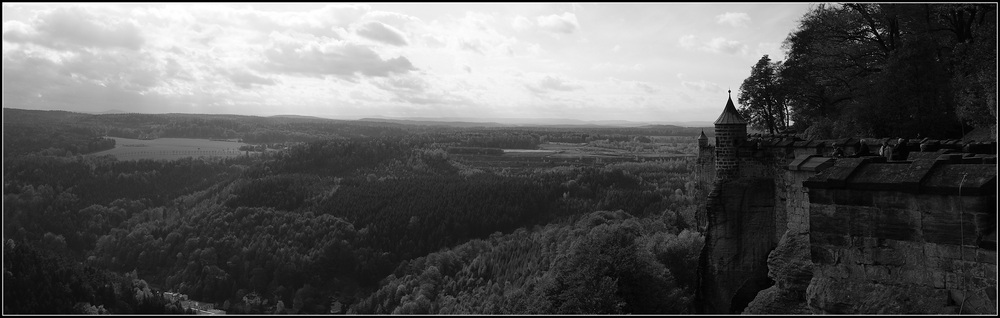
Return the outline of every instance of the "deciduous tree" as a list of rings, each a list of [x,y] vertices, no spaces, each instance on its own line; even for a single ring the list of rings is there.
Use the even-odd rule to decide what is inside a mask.
[[[787,123],[787,115],[784,95],[779,84],[779,70],[782,62],[772,62],[768,55],[764,55],[751,69],[751,75],[745,79],[740,87],[740,93],[738,99],[743,117],[749,119],[749,123],[752,127],[765,130],[772,134],[785,128]]]

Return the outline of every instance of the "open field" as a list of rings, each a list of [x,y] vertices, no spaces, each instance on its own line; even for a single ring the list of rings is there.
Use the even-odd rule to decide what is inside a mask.
[[[695,156],[693,153],[680,153],[677,151],[660,151],[652,150],[636,151],[607,147],[593,146],[586,143],[564,143],[550,142],[541,144],[537,150],[504,149],[504,156],[527,157],[541,157],[555,159],[603,158],[608,159],[635,159],[642,158],[647,160],[652,159],[660,159]],[[661,148],[661,144],[651,143],[649,147]],[[664,144],[664,148],[672,148]]]
[[[238,148],[247,144],[231,141],[220,141],[201,139],[177,138],[161,138],[149,140],[129,139],[125,138],[109,137],[116,141],[115,148],[90,154],[95,156],[106,155],[112,155],[121,160],[157,159],[174,160],[186,157],[199,157],[203,156],[214,157],[229,157],[245,155],[245,151],[239,151]]]
[[[561,166],[565,165],[574,166],[602,166],[606,164],[621,162],[637,162],[694,157],[695,153],[685,153],[666,143],[654,143],[648,144],[654,148],[641,151],[635,151],[605,147],[593,146],[587,143],[570,143],[550,142],[539,145],[539,149],[528,150],[524,149],[504,149],[502,155],[473,154],[457,154],[456,157],[473,166],[497,168],[537,168]]]

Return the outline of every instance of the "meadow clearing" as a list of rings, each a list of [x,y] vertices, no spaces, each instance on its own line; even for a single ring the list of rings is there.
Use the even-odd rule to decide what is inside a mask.
[[[184,138],[162,138],[147,140],[107,137],[116,140],[115,148],[90,154],[95,156],[106,155],[112,155],[121,160],[157,159],[168,160],[174,160],[186,157],[199,157],[203,156],[214,157],[230,157],[242,155],[246,155],[246,151],[240,151],[239,147],[247,144],[239,142]]]

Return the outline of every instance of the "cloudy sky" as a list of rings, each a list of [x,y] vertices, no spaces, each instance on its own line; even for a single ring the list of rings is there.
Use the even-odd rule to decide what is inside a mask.
[[[376,116],[395,117],[564,118],[584,120],[677,121],[713,121],[725,105],[727,88],[737,89],[755,62],[766,53],[774,60],[784,59],[781,43],[811,5],[807,3],[744,4],[598,3],[477,3],[267,4],[263,3],[175,4],[3,4],[3,107],[90,112],[114,110],[151,113],[217,113],[267,116],[289,114],[351,119]]]

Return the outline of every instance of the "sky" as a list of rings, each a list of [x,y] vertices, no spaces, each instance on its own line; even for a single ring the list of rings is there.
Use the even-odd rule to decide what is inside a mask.
[[[141,3],[3,3],[3,107],[84,112],[194,113],[256,115],[298,115],[345,119],[372,117],[471,118],[551,118],[653,122],[715,121],[723,109],[730,88],[735,102],[738,88],[756,62],[766,53],[774,62],[785,59],[781,44],[813,3],[237,3]]]

